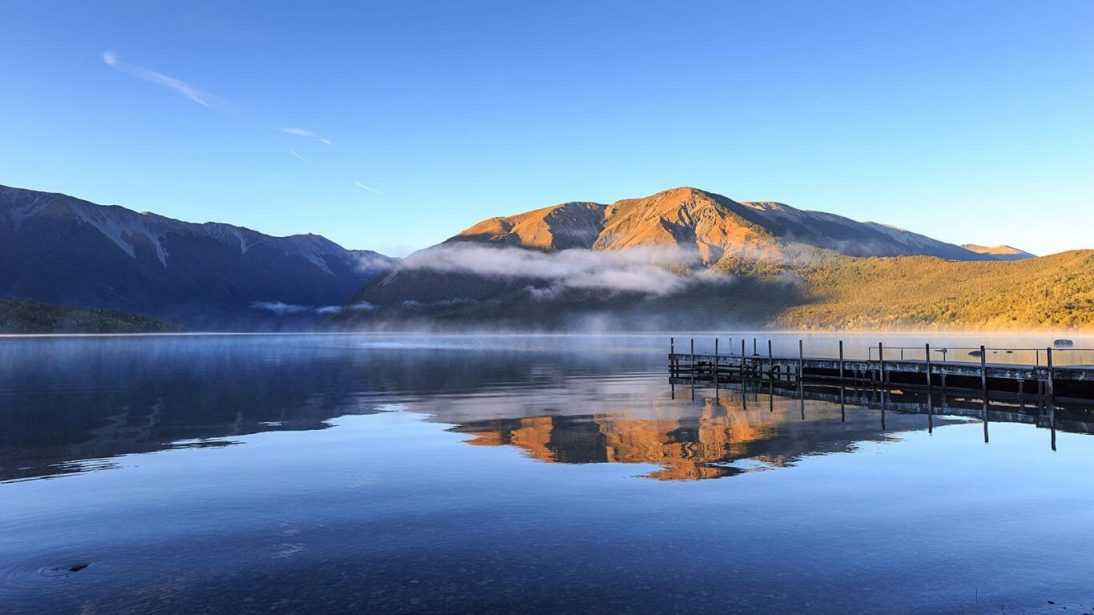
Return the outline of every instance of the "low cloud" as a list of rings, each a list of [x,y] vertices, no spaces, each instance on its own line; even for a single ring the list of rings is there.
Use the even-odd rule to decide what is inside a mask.
[[[345,311],[365,311],[374,309],[373,305],[367,302],[360,302],[345,306],[330,305],[324,306],[311,306],[292,304],[276,301],[271,302],[256,302],[251,305],[252,308],[271,312],[280,316],[311,313],[322,315],[336,314]]]
[[[650,248],[638,248],[621,251],[595,251],[584,249],[571,249],[554,252],[543,252],[511,247],[493,247],[469,243],[443,244],[414,254],[401,261],[401,269],[436,271],[542,282],[528,288],[533,297],[546,301],[569,289],[584,289],[656,295],[662,296],[676,293],[697,282],[728,281],[728,276],[693,273],[701,261],[698,251],[661,250]]]
[[[314,310],[314,307],[290,304],[279,302],[256,302],[252,304],[252,308],[269,311],[279,315],[297,314]]]
[[[150,69],[126,63],[121,60],[119,53],[112,51],[103,51],[102,56],[104,63],[108,66],[164,88],[177,92],[192,101],[206,108],[224,108],[228,105],[223,99],[202,90],[184,81]]]
[[[363,272],[376,271],[384,271],[392,269],[399,260],[376,253],[366,252],[357,255],[356,269]]]

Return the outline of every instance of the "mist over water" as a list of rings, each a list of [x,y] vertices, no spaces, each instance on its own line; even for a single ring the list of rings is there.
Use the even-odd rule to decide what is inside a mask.
[[[938,398],[933,418],[917,408],[917,397],[894,395],[884,413],[865,390],[842,408],[816,391],[802,397],[775,390],[669,386],[666,369],[670,335],[543,335],[512,333],[488,335],[330,335],[12,338],[0,339],[0,606],[11,613],[459,611],[623,612],[687,610],[695,612],[1022,612],[1048,608],[1090,609],[1093,539],[1084,529],[1094,499],[1091,407],[1063,407],[1053,450],[1049,433],[1032,409],[1025,420],[1010,403],[995,402],[987,445],[983,423],[960,397]],[[880,339],[887,347],[1047,347],[1058,335],[825,334],[728,332],[719,333],[719,351],[765,351],[796,356],[800,338],[807,355],[832,355],[841,337],[848,355],[867,356]],[[677,350],[713,351],[713,332],[672,333]],[[1076,347],[1092,347],[1087,338],[1072,337]]]

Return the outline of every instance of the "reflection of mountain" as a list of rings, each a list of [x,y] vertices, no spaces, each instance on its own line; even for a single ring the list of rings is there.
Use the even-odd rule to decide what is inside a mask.
[[[261,337],[116,338],[83,340],[6,340],[0,347],[0,480],[49,476],[110,465],[116,456],[182,447],[225,446],[240,436],[271,430],[294,431],[326,428],[333,417],[402,409],[469,435],[472,445],[510,445],[541,461],[561,463],[645,463],[663,466],[649,475],[658,479],[698,479],[732,475],[753,468],[790,466],[803,456],[851,450],[857,442],[884,440],[888,433],[928,428],[916,396],[891,396],[885,419],[867,393],[848,392],[845,422],[831,394],[808,389],[805,404],[791,398],[721,391],[718,399],[698,403],[671,399],[661,356],[636,343],[626,353],[627,338],[612,338],[610,352],[599,353],[595,339],[574,353],[572,338],[464,338],[425,340],[421,338]],[[1090,433],[1094,424],[1087,415],[1057,413],[1057,429]],[[1042,423],[1034,415],[994,402],[992,420]],[[940,397],[936,412],[979,417],[978,403],[952,398],[944,408]],[[935,416],[936,427],[947,422]]]
[[[594,377],[613,369],[639,368],[647,363],[643,355],[615,355],[611,364],[599,363],[595,356],[563,355],[539,346],[529,353],[482,338],[469,347],[415,338],[409,347],[404,339],[369,348],[337,337],[215,337],[135,338],[44,340],[6,340],[0,347],[0,480],[57,475],[107,465],[112,457],[189,446],[223,446],[238,436],[267,431],[295,431],[327,428],[332,417],[381,411],[385,405],[442,395],[464,396],[513,386],[532,387],[564,379],[577,372]]]
[[[744,459],[762,463],[764,467],[791,465],[804,455],[851,451],[857,441],[884,441],[887,432],[924,429],[926,419],[910,415],[891,415],[884,430],[876,413],[871,411],[851,413],[841,417],[838,406],[827,404],[810,404],[806,421],[802,418],[798,401],[777,396],[747,403],[725,390],[717,402],[709,397],[700,409],[688,405],[660,416],[645,417],[622,414],[602,414],[575,416],[540,416],[512,419],[494,419],[464,423],[453,430],[473,436],[468,444],[484,446],[512,445],[522,449],[530,456],[541,461],[563,463],[649,463],[664,466],[647,477],[663,480],[688,480],[723,477],[741,473],[746,468],[734,464]],[[936,425],[953,422],[936,419]]]

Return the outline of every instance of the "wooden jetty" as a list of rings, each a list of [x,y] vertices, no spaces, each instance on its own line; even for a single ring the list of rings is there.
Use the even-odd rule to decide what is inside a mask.
[[[719,340],[714,340],[712,353],[696,353],[694,338],[690,339],[686,352],[679,352],[675,338],[670,338],[669,368],[672,384],[719,386],[724,383],[753,381],[786,383],[799,385],[807,383],[847,383],[889,389],[908,389],[978,391],[987,396],[1043,397],[1052,402],[1056,400],[1094,401],[1094,364],[1060,364],[1059,355],[1066,352],[1072,357],[1094,355],[1092,349],[1012,349],[980,347],[976,349],[947,349],[951,351],[968,350],[974,361],[932,360],[932,351],[929,345],[918,348],[899,347],[887,348],[881,343],[871,349],[866,358],[845,358],[842,340],[836,357],[805,356],[803,341],[799,340],[797,356],[774,356],[771,343],[768,339],[765,354],[758,351],[757,340],[752,339],[752,352],[748,353],[745,340],[725,353],[719,352]],[[1035,364],[987,362],[988,354],[1012,354],[1016,352],[1036,352]],[[911,349],[925,358],[903,358]]]

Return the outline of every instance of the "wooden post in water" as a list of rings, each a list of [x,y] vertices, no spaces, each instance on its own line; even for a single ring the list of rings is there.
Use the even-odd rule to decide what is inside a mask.
[[[719,341],[716,336],[714,342],[714,370],[713,375],[715,390],[717,391],[719,387],[718,370],[719,372]]]
[[[1048,378],[1046,386],[1046,393],[1051,411],[1054,413],[1055,404],[1054,399],[1054,368],[1052,352],[1052,348],[1046,348],[1046,357],[1048,372]]]
[[[986,353],[985,346],[981,345],[980,349],[981,376],[982,392],[986,402],[988,395],[988,389],[986,371]]]
[[[741,343],[740,375],[742,386],[742,394],[744,391],[745,369],[745,349],[746,351],[745,343],[746,343],[744,338],[742,338]]]
[[[803,341],[799,339],[799,359],[798,363],[797,378],[800,385],[803,375]]]
[[[883,356],[883,345],[880,341],[878,345],[879,356],[878,365],[879,363],[878,374],[878,381],[883,384],[885,381],[885,366]]]
[[[753,338],[753,354],[754,356],[758,355],[757,348],[757,338]]]
[[[982,405],[983,409],[984,439],[985,443],[989,443],[989,430],[988,426],[989,418],[989,398],[986,371],[986,350],[984,345],[980,345],[981,372],[981,379],[983,399]]]
[[[773,372],[774,368],[772,346],[772,342],[770,339],[767,341],[769,365],[768,366],[768,379],[773,381]]]
[[[804,384],[803,381],[803,341],[799,339],[799,357],[797,375],[797,383],[799,398],[800,412],[801,420],[805,420]]]
[[[844,380],[844,354],[843,341],[839,340],[838,344],[839,348],[839,379],[841,383],[841,405],[842,407],[843,392],[842,388],[842,384]]]
[[[928,342],[925,346],[925,356],[926,378],[926,382],[928,390],[928,394],[931,395],[932,384],[931,367],[930,346]]]
[[[678,372],[676,364],[675,350],[674,337],[670,337],[670,376],[674,377],[678,376]]]
[[[690,338],[690,367],[689,371],[690,375],[690,384],[692,389],[692,393],[694,396],[695,378],[695,374],[697,367],[694,346],[694,338]]]

